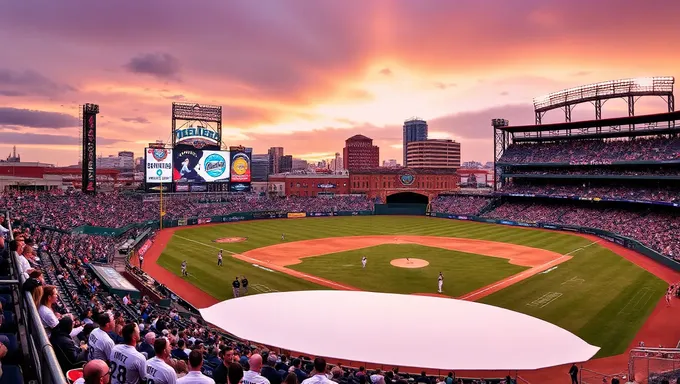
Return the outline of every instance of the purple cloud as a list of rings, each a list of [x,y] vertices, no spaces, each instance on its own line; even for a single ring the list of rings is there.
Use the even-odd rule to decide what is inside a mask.
[[[125,122],[132,122],[142,124],[147,124],[151,122],[146,118],[144,117],[125,117],[120,119]]]
[[[75,88],[67,85],[58,84],[37,72],[32,70],[18,71],[14,71],[6,69],[0,69],[0,88],[2,88],[1,95],[8,96],[20,96],[29,95],[54,96],[62,94],[66,92],[75,91]]]
[[[0,107],[0,126],[15,127],[45,128],[56,129],[77,127],[80,123],[78,118],[64,113],[51,112],[35,110],[11,108],[9,107]],[[4,133],[3,140],[4,142]]]
[[[43,145],[78,145],[80,141],[79,137],[63,135],[33,134],[35,133],[5,132],[1,132],[3,144],[22,145],[20,144]],[[125,143],[125,140],[97,137],[97,144],[102,145],[109,145],[117,143]]]
[[[175,57],[167,53],[153,53],[151,54],[145,54],[132,58],[124,67],[129,71],[133,73],[151,75],[163,79],[175,79],[180,70],[180,63]]]

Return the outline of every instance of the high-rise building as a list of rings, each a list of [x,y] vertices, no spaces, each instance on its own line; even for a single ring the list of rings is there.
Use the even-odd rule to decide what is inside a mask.
[[[404,122],[403,129],[403,163],[405,167],[409,166],[407,159],[407,146],[409,142],[428,140],[428,125],[426,121],[419,118],[412,118]]]
[[[336,152],[335,155],[334,159],[331,160],[330,165],[330,170],[334,172],[338,172],[344,170],[344,164],[343,157],[339,155],[341,154]]]
[[[292,155],[285,155],[280,157],[279,162],[279,173],[291,172],[293,168],[293,159]]]
[[[308,163],[306,160],[302,159],[293,158],[292,161],[292,170],[306,170],[308,167]]]
[[[407,159],[409,168],[425,168],[448,169],[455,171],[460,168],[461,162],[461,150],[460,143],[451,140],[447,140],[429,139],[431,140],[409,142],[407,146]]]
[[[387,160],[384,160],[382,164],[383,167],[388,168],[395,168],[399,166],[396,159],[391,159]]]
[[[270,165],[269,163],[269,174],[275,174],[281,172],[280,167],[280,160],[284,155],[284,147],[271,147],[268,151]]]
[[[132,172],[135,167],[134,153],[129,151],[122,151],[118,153],[118,156],[111,155],[107,157],[100,157],[96,158],[96,164],[98,168],[105,169],[116,169],[120,170],[124,172]]]
[[[270,167],[270,158],[269,154],[256,154],[251,157],[251,167],[252,171],[251,176],[251,180],[254,182],[258,182],[267,181],[269,173]]]
[[[379,147],[373,145],[373,140],[363,135],[356,135],[347,139],[345,147],[343,151],[344,169],[352,171],[376,168],[379,166]]]

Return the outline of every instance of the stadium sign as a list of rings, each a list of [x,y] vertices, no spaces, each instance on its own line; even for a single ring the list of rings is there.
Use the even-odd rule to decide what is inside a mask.
[[[199,149],[207,145],[215,145],[219,143],[220,139],[218,132],[202,127],[187,127],[189,128],[177,129],[175,132],[176,144],[189,144]]]
[[[399,179],[402,185],[409,186],[413,184],[415,180],[415,176],[408,174],[404,174],[399,177]]]

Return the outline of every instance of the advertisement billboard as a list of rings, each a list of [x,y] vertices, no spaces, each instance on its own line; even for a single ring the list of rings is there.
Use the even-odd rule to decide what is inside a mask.
[[[240,152],[232,152],[231,163],[231,181],[241,183],[249,183],[251,180],[251,161],[250,157],[248,153],[239,151]]]
[[[145,148],[145,161],[146,165],[145,170],[145,177],[146,183],[170,183],[173,181],[172,162],[172,149]]]
[[[173,154],[173,181],[181,183],[229,182],[230,176],[230,151],[217,151],[207,150],[191,149],[189,150],[176,150]]]

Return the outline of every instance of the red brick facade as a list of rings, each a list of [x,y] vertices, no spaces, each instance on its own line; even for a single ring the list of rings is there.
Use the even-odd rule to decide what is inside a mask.
[[[343,150],[343,163],[345,170],[354,171],[377,168],[379,165],[379,147],[373,145],[373,140],[363,135],[355,135],[346,140],[346,144]]]
[[[348,194],[350,193],[349,181],[350,175],[323,175],[319,174],[311,175],[298,175],[293,174],[289,175],[270,175],[268,179],[271,182],[283,182],[285,186],[284,188],[286,196],[291,196],[308,197],[315,196],[319,193]]]
[[[439,170],[417,169],[395,169],[381,168],[368,171],[359,171],[351,173],[349,180],[350,188],[350,193],[364,193],[370,198],[379,197],[382,202],[386,202],[388,196],[398,193],[405,192],[414,192],[427,196],[430,201],[438,195],[445,192],[452,192],[459,189],[460,178],[457,174],[440,172]]]

